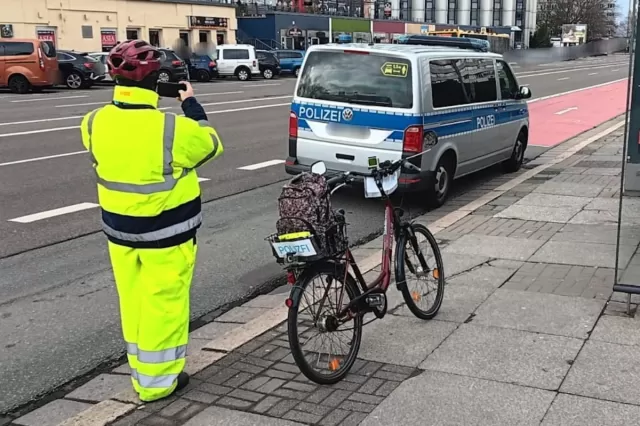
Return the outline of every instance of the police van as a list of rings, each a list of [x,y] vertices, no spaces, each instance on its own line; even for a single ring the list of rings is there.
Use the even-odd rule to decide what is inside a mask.
[[[308,49],[296,87],[290,111],[288,157],[284,166],[287,173],[296,174],[308,170],[315,161],[323,161],[329,171],[351,171],[368,172],[370,156],[383,161],[415,156],[410,161],[420,168],[420,172],[403,169],[399,178],[399,191],[424,193],[419,196],[429,206],[438,207],[444,203],[455,179],[499,163],[509,172],[518,171],[522,165],[529,134],[527,99],[532,96],[528,88],[519,86],[514,74],[501,55],[489,53],[482,40],[462,39],[427,36],[406,36],[396,44],[341,44],[315,45]]]

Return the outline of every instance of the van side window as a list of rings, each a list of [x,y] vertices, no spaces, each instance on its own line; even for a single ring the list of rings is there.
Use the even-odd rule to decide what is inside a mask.
[[[5,56],[26,56],[30,55],[34,53],[34,48],[33,43],[21,42],[4,42]]]
[[[500,82],[500,88],[502,99],[515,99],[518,89],[516,81],[510,69],[507,64],[503,61],[498,60],[496,64],[497,66],[499,82]]]
[[[223,51],[224,59],[250,59],[250,57],[249,50],[245,49],[224,49]]]
[[[438,108],[465,105],[470,103],[468,95],[463,84],[463,78],[461,68],[465,68],[463,60],[434,60],[429,63],[431,78],[432,103],[434,108]]]
[[[470,97],[472,103],[476,103],[497,101],[496,75],[493,60],[487,59],[466,59],[463,75],[465,86]]]

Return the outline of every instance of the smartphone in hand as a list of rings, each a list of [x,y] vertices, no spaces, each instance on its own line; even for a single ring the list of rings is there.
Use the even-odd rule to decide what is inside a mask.
[[[158,82],[157,88],[157,92],[160,97],[174,98],[180,98],[179,90],[183,90],[183,91],[187,89],[185,84],[176,83],[168,82]]]

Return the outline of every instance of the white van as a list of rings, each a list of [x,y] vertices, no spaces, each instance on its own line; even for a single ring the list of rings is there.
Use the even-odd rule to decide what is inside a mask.
[[[240,45],[220,45],[216,48],[218,72],[220,76],[235,76],[238,80],[245,81],[260,75],[260,72],[255,47],[251,45]]]
[[[295,174],[308,170],[315,161],[324,161],[329,171],[368,171],[370,157],[393,161],[431,149],[427,153],[410,160],[422,171],[402,170],[399,191],[426,191],[425,203],[436,208],[445,202],[454,179],[499,163],[508,171],[518,171],[522,165],[529,134],[528,110],[526,100],[532,95],[527,87],[520,87],[508,63],[500,55],[487,52],[471,39],[448,40],[446,46],[394,44],[336,44],[311,46],[307,52],[295,90],[290,112],[288,156],[285,165],[286,173]],[[428,36],[424,39],[441,39]]]

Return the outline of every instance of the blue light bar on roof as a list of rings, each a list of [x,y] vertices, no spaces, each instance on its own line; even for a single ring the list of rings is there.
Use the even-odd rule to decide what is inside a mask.
[[[403,35],[398,38],[398,44],[448,47],[473,50],[485,52],[489,51],[490,43],[486,40],[477,39],[462,37],[463,38],[455,37],[429,36],[422,35]]]

